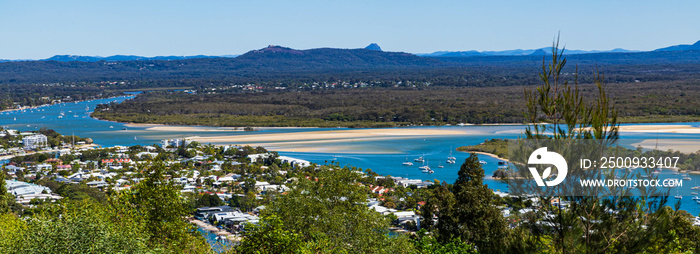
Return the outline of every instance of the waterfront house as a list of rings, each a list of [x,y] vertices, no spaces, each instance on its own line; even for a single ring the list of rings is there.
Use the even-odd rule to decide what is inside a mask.
[[[294,158],[286,156],[279,156],[278,159],[283,163],[289,163],[292,167],[296,168],[300,168],[307,167],[311,165],[311,162],[304,160]]]

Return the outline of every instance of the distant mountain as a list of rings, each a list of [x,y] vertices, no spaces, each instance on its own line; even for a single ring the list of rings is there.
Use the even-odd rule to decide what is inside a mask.
[[[382,51],[381,47],[377,44],[376,43],[372,43],[366,47],[365,48],[365,49],[378,51]]]
[[[694,44],[690,45],[683,44],[679,45],[676,45],[668,47],[657,49],[654,51],[677,51],[696,50],[700,50],[700,41],[699,41]]]
[[[332,80],[340,78],[353,79],[359,77],[386,80],[430,77],[444,84],[467,85],[473,84],[494,85],[513,80],[502,75],[529,75],[537,72],[542,60],[541,54],[546,54],[548,48],[510,52],[528,55],[477,55],[485,52],[463,52],[458,54],[478,54],[473,57],[424,57],[407,53],[370,50],[362,48],[352,49],[323,48],[300,50],[278,46],[271,46],[250,51],[235,58],[214,57],[177,60],[162,60],[94,61],[93,57],[67,56],[54,61],[12,61],[0,63],[0,84],[22,84],[50,82],[79,82],[125,80],[174,80],[208,84],[213,80],[223,80],[227,82],[240,83],[265,81],[312,80]],[[582,68],[594,68],[598,66],[606,66],[607,73],[613,73],[617,81],[626,82],[633,80],[659,80],[659,72],[693,75],[700,72],[700,50],[694,51],[667,51],[579,54],[568,56],[569,60]],[[129,59],[134,56],[122,56],[108,59]]]
[[[498,51],[477,51],[473,50],[469,51],[439,51],[431,53],[425,54],[417,54],[421,56],[434,57],[460,57],[483,56],[521,56],[536,55],[551,54],[551,47],[543,47],[545,48],[533,49],[529,49],[525,50],[521,49]],[[593,50],[589,51],[583,50],[574,50],[566,49],[563,54],[570,55],[581,54],[604,53],[624,53],[641,52],[639,51],[627,50],[625,49],[617,48],[612,50],[606,51]]]
[[[161,60],[183,60],[188,59],[207,58],[236,57],[232,55],[222,56],[208,56],[204,55],[186,56],[165,56],[147,57],[131,55],[116,55],[107,57],[93,56],[67,55],[57,55],[46,59],[43,59],[43,61],[49,61],[70,62],[74,61],[85,62],[90,62],[105,61],[109,62],[126,61],[138,61]]]
[[[551,55],[551,50],[549,53],[543,49],[540,49],[536,50],[532,53],[529,55],[538,56],[549,55],[547,54]]]
[[[442,64],[439,60],[417,56],[413,54],[400,52],[387,52],[374,50],[358,49],[318,48],[317,49],[299,50],[278,46],[271,45],[265,48],[248,52],[236,58],[237,62],[246,66],[272,70],[295,70],[300,69],[307,70],[330,69],[346,69],[396,67],[409,67],[413,66],[417,67],[434,66]]]

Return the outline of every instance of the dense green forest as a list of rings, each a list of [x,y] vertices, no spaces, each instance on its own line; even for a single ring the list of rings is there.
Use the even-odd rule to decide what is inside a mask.
[[[317,126],[328,127],[343,126],[358,127],[410,125],[436,125],[466,123],[523,123],[524,86],[508,86],[504,87],[441,87],[404,89],[374,88],[316,91],[245,93],[191,94],[176,92],[157,92],[147,93],[120,104],[100,106],[92,116],[98,118],[125,122],[222,126]],[[698,121],[700,117],[700,101],[696,99],[700,94],[700,85],[690,82],[672,83],[662,82],[608,84],[607,90],[623,122]],[[595,96],[597,91],[593,85],[581,85],[581,92],[588,98]]]

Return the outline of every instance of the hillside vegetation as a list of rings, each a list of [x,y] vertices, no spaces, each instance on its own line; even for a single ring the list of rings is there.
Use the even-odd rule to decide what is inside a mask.
[[[364,88],[323,91],[202,94],[190,94],[178,92],[155,92],[139,95],[136,99],[113,105],[103,105],[96,110],[92,117],[123,122],[171,124],[178,125],[241,126],[301,126],[334,127],[338,126],[361,127],[372,127],[406,125],[437,125],[467,123],[523,123],[523,86],[485,87],[410,89]],[[691,83],[679,84],[668,84],[660,82],[613,84],[608,86],[608,93],[613,99],[623,122],[696,121],[700,119],[700,100],[694,99],[700,97],[700,85]],[[594,96],[595,89],[590,85],[582,85],[584,96]]]

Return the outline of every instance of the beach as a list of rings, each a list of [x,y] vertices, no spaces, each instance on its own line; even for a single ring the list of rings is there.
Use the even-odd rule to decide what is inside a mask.
[[[619,131],[622,132],[650,133],[667,133],[690,134],[700,134],[700,128],[688,125],[677,124],[679,125],[626,125],[620,126]]]
[[[278,151],[335,153],[343,151],[350,151],[364,153],[386,153],[381,151],[368,151],[360,147],[353,148],[353,142],[360,141],[373,141],[394,139],[447,136],[462,136],[467,134],[467,131],[455,130],[442,130],[419,128],[387,128],[383,129],[350,129],[323,131],[315,131],[292,133],[258,134],[240,135],[202,136],[192,136],[187,138],[201,143],[224,144],[233,144],[257,146],[264,146]],[[344,145],[333,145],[333,143],[342,144]],[[315,145],[327,144],[322,146],[315,146]]]
[[[224,131],[228,132],[233,131],[245,131],[241,126],[240,128],[234,127],[221,127],[199,126],[183,126],[173,125],[151,124],[145,124],[129,123],[124,125],[127,127],[137,127],[144,128],[149,131],[161,131],[184,132],[210,131],[214,132],[215,131]]]
[[[236,143],[259,142],[292,141],[304,141],[333,140],[348,139],[371,138],[409,137],[424,136],[439,136],[462,135],[468,134],[465,131],[453,130],[420,129],[419,128],[389,128],[385,129],[357,129],[341,130],[317,131],[294,133],[267,134],[237,135],[215,136],[202,137],[198,136],[188,137],[199,142],[225,142]]]
[[[669,139],[648,139],[635,143],[631,144],[634,146],[640,146],[646,149],[656,149],[664,151],[669,150],[675,150],[679,151],[683,153],[694,153],[700,150],[700,140],[691,140]]]

